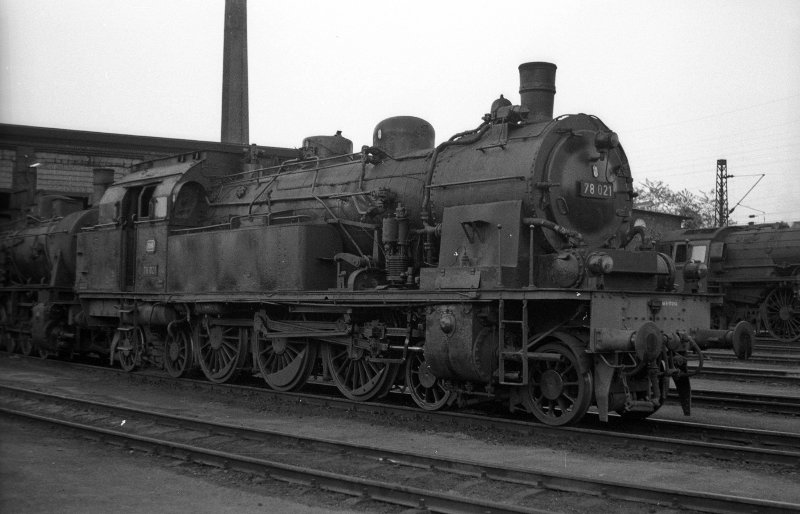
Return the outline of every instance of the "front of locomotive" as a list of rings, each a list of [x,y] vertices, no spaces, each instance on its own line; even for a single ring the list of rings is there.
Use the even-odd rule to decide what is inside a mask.
[[[675,266],[671,257],[654,250],[645,229],[632,224],[633,192],[631,170],[618,136],[595,116],[575,115],[554,119],[541,131],[541,143],[533,168],[534,183],[530,193],[530,217],[523,221],[531,226],[531,249],[539,265],[531,265],[532,284],[541,287],[567,287],[583,291],[591,297],[588,315],[584,319],[580,336],[592,361],[594,394],[600,416],[604,421],[610,411],[634,417],[644,417],[658,409],[666,399],[670,376],[674,381],[685,415],[690,413],[689,361],[696,358],[702,367],[702,350],[714,347],[732,348],[741,359],[750,355],[754,330],[744,322],[731,330],[711,330],[711,306],[720,299],[709,295],[680,293],[675,290]],[[520,67],[523,104],[539,105],[554,89],[548,79],[556,72],[545,63],[530,63]],[[553,388],[544,383],[543,392]]]
[[[709,331],[711,306],[718,297],[675,291],[675,265],[670,257],[654,250],[644,227],[634,226],[632,216],[634,193],[630,166],[617,134],[595,116],[583,114],[552,117],[556,65],[536,62],[520,65],[521,105],[515,107],[502,97],[494,103],[481,137],[470,145],[440,150],[430,186],[432,217],[442,216],[441,245],[437,273],[422,274],[422,284],[437,288],[478,287],[485,300],[498,290],[497,337],[478,337],[459,351],[454,337],[437,333],[450,328],[455,309],[440,308],[430,319],[425,355],[435,373],[449,379],[487,379],[493,372],[501,384],[526,384],[528,389],[511,387],[512,407],[519,405],[547,423],[562,424],[578,421],[591,400],[604,421],[610,411],[641,418],[655,412],[666,399],[670,377],[674,380],[687,414],[690,406],[689,359],[701,361],[702,349],[713,347],[733,348],[741,358],[749,354],[753,333],[747,322],[730,331]],[[570,377],[571,367],[562,363],[570,354],[584,378]],[[479,364],[467,374],[458,360],[465,355]],[[488,367],[489,355],[498,355],[496,369]],[[528,329],[515,329],[519,321],[508,321],[509,312]],[[528,359],[527,366],[518,367],[519,359]],[[521,299],[514,307],[512,297]]]

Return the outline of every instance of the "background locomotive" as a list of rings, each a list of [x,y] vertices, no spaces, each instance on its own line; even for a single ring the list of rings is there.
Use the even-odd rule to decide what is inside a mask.
[[[11,341],[29,342],[41,352],[105,351],[127,371],[151,362],[180,377],[197,364],[210,381],[225,382],[244,369],[259,372],[269,386],[279,390],[297,390],[311,374],[330,378],[343,394],[355,400],[372,400],[400,383],[425,410],[491,398],[504,399],[512,410],[526,410],[548,424],[576,423],[593,403],[604,420],[611,411],[642,418],[657,410],[666,399],[669,377],[673,377],[688,415],[690,398],[686,359],[701,346],[732,346],[740,358],[749,355],[753,329],[744,321],[730,331],[709,330],[711,296],[674,291],[675,267],[670,257],[652,250],[625,250],[638,229],[631,227],[632,180],[627,159],[616,135],[596,117],[583,114],[552,117],[555,64],[531,62],[520,66],[522,105],[515,106],[501,96],[476,129],[463,132],[434,147],[434,128],[415,117],[390,118],[376,126],[372,146],[352,154],[352,143],[339,135],[306,138],[298,158],[268,169],[209,152],[185,154],[140,165],[108,187],[96,207],[8,233],[3,241],[6,268],[2,321]]]
[[[778,340],[788,342],[800,339],[800,226],[780,223],[676,231],[665,234],[659,244],[659,250],[673,257],[678,270],[703,264],[708,273],[695,284],[698,289],[724,295],[724,303],[712,310],[714,324],[722,329],[743,319]]]

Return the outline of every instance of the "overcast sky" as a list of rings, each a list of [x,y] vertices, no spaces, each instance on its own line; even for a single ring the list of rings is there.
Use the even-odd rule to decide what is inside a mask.
[[[713,192],[717,158],[728,160],[730,207],[738,203],[763,172],[766,176],[733,212],[733,219],[744,224],[752,214],[757,221],[800,221],[800,0],[547,1],[303,1],[249,0],[250,141],[262,145],[298,147],[305,136],[342,132],[358,148],[371,142],[373,128],[382,118],[411,114],[428,120],[436,130],[438,143],[463,130],[475,128],[499,93],[519,104],[518,64],[538,60],[557,63],[555,115],[582,112],[596,115],[618,133],[629,158],[636,183],[661,180],[673,188]],[[0,0],[0,119],[2,123],[215,141],[219,141],[224,0]]]

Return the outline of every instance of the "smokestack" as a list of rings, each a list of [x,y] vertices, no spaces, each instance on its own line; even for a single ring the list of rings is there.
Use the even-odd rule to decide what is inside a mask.
[[[247,29],[246,0],[226,0],[225,5],[224,45],[222,99],[221,142],[228,143],[249,144],[248,68],[247,53]]]
[[[528,119],[532,121],[552,121],[555,90],[555,82],[556,64],[544,62],[530,62],[519,65],[521,105],[528,108],[530,112]]]

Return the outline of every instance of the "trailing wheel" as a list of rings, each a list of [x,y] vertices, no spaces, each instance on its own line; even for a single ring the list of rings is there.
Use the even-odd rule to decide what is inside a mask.
[[[551,342],[538,347],[535,351],[560,355],[559,361],[539,360],[531,362],[527,398],[530,408],[536,418],[545,424],[557,426],[575,423],[585,415],[593,397],[591,374],[581,362],[576,354],[576,345],[570,345],[563,342]]]
[[[793,289],[784,287],[774,289],[769,293],[761,307],[761,316],[766,328],[771,336],[783,342],[791,342],[800,338],[800,301],[795,295]]]
[[[368,360],[368,352],[358,348],[349,349],[346,345],[325,344],[322,349],[323,362],[327,367],[332,379],[340,392],[348,398],[357,401],[368,401],[386,394],[393,384],[397,371],[397,366],[384,362],[372,362]]]
[[[167,331],[167,335],[164,342],[164,365],[165,369],[170,376],[177,378],[185,376],[192,367],[193,363],[193,347],[191,333],[186,325],[171,326]]]
[[[406,362],[405,371],[405,380],[406,386],[414,401],[421,408],[427,410],[438,410],[447,405],[453,393],[444,387],[443,381],[431,373],[430,366],[426,363],[423,352],[414,352],[409,355]]]
[[[124,327],[117,330],[115,337],[119,337],[116,346],[116,354],[120,364],[121,368],[127,372],[133,372],[141,363],[141,357],[144,350],[144,335],[142,331],[139,327]]]
[[[306,339],[286,338],[281,337],[267,338],[267,333],[263,330],[256,330],[254,356],[258,368],[263,378],[270,388],[280,391],[291,391],[299,389],[304,385],[316,362],[318,351],[318,345]]]
[[[228,382],[236,377],[246,361],[248,349],[248,332],[245,328],[238,326],[208,325],[205,319],[196,326],[197,353],[196,357],[204,374],[209,381],[217,383]]]

